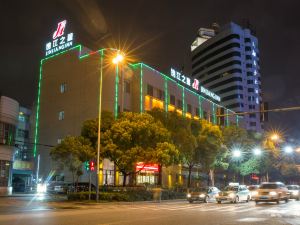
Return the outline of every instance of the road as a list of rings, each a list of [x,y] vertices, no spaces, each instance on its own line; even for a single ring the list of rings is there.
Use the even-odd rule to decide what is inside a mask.
[[[37,224],[56,225],[136,225],[154,225],[191,225],[195,224],[214,225],[232,225],[239,224],[272,225],[287,224],[300,225],[300,201],[290,201],[288,203],[274,204],[270,203],[266,204],[262,203],[256,206],[254,202],[236,204],[196,203],[190,204],[184,201],[173,201],[157,203],[151,202],[123,203],[111,203],[91,204],[56,202],[43,202],[36,199],[32,201],[15,199],[0,199],[0,224],[11,225],[33,225]]]

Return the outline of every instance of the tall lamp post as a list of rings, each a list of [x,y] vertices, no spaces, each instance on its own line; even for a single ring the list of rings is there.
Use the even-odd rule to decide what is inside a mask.
[[[101,130],[100,132],[101,126],[101,121],[102,103],[102,86],[103,68],[103,50],[101,53],[100,67],[101,67],[100,71],[99,86],[99,95],[98,114],[98,122],[97,149],[97,166],[96,164],[97,169],[96,188],[96,200],[98,203],[99,199],[99,179],[100,161],[100,150],[101,142],[100,144],[101,136]],[[112,62],[118,66],[118,63],[122,62],[124,58],[124,56],[118,51],[116,55],[113,59]]]

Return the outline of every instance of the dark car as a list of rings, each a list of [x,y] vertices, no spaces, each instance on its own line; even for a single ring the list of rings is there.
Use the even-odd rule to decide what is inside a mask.
[[[206,187],[202,188],[198,188],[193,191],[187,194],[187,200],[191,203],[195,201],[199,201],[206,202],[206,203],[212,200],[215,200],[215,196],[221,191],[218,188],[214,187]]]
[[[298,185],[289,185],[285,186],[287,187],[290,199],[295,199],[299,201],[300,199],[300,186]]]

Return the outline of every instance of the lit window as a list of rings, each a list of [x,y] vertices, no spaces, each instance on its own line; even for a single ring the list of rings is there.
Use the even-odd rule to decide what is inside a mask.
[[[255,57],[256,57],[256,53],[253,49],[252,51],[252,55]]]
[[[62,83],[60,86],[60,91],[61,93],[65,93],[66,91],[66,83]]]
[[[255,93],[258,94],[258,89],[255,89]]]
[[[62,140],[63,139],[57,139],[57,144],[61,144]]]
[[[59,120],[64,120],[64,111],[60,111],[59,114],[59,118],[58,116]]]

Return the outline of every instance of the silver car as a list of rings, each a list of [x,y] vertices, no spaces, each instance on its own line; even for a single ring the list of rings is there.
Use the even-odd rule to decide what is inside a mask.
[[[224,201],[228,201],[232,203],[237,203],[241,201],[244,201],[249,202],[249,201],[251,198],[251,194],[250,192],[245,185],[230,185],[226,187],[225,188],[225,189],[219,193],[216,197],[216,201],[220,204]]]
[[[290,199],[296,199],[298,202],[300,199],[300,186],[298,185],[288,185],[286,186],[289,192],[289,195]]]

